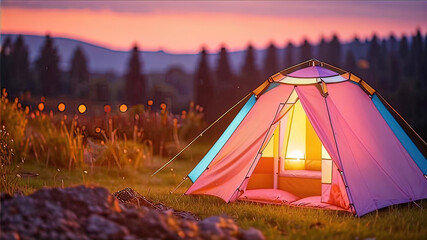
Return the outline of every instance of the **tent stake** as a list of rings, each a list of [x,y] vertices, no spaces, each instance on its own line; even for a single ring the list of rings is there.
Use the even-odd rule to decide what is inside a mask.
[[[173,161],[183,152],[191,145],[208,130],[226,115],[233,109],[249,96],[253,93],[251,92],[250,92],[238,102],[225,112],[217,119],[212,123],[205,129],[196,137],[187,145],[171,159],[156,171],[150,176],[152,177],[154,176],[163,169]]]

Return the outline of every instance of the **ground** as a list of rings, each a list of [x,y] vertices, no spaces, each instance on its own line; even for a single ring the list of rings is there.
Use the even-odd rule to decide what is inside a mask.
[[[225,215],[231,217],[243,228],[254,227],[261,230],[268,239],[420,239],[427,239],[427,228],[425,224],[427,220],[427,200],[416,202],[423,210],[413,203],[398,205],[376,211],[359,218],[348,213],[329,210],[310,209],[285,206],[274,206],[240,202],[227,204],[220,199],[208,196],[188,196],[183,194],[192,182],[188,180],[172,194],[170,193],[189,172],[196,163],[198,159],[178,159],[154,177],[150,175],[168,159],[154,159],[155,166],[143,167],[139,169],[127,168],[120,170],[112,168],[102,167],[75,169],[71,171],[64,169],[47,168],[42,166],[25,163],[21,171],[38,173],[38,177],[22,177],[18,184],[26,194],[45,186],[65,187],[79,184],[96,185],[105,187],[113,193],[126,187],[131,187],[148,198],[157,202],[161,202],[174,208],[180,210],[190,211],[202,219],[213,215]]]

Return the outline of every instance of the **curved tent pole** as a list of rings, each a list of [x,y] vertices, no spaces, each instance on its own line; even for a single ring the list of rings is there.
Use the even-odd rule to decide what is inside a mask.
[[[337,150],[338,157],[341,165],[338,170],[339,171],[345,187],[349,201],[350,207],[354,208],[355,215],[358,216],[357,213],[356,207],[354,203],[350,189],[344,173],[344,168],[342,162],[335,133],[333,126],[328,103],[326,97],[328,96],[325,96],[324,99],[327,111],[330,124],[334,139],[336,148]]]
[[[187,145],[179,152],[172,158],[166,163],[151,175],[151,177],[155,176],[157,174],[168,165],[171,163],[181,154],[189,147],[199,138],[208,130],[219,121],[232,110],[242,102],[248,97],[253,94],[250,92],[229,109],[225,112],[217,119],[212,123],[198,135]]]

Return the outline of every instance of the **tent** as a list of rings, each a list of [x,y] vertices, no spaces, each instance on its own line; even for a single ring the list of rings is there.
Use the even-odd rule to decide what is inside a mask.
[[[245,104],[218,140],[187,177],[194,183],[185,193],[193,195],[210,195],[218,197],[227,202],[233,202],[238,200],[272,204],[280,204],[347,211],[359,216],[388,206],[427,198],[427,175],[426,144],[387,102],[365,81],[351,73],[317,60],[310,60],[276,73],[252,92]]]

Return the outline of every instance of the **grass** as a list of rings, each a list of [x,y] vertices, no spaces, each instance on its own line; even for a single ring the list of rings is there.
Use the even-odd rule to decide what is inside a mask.
[[[168,159],[155,158],[153,167],[135,169],[129,166],[120,170],[117,168],[95,167],[92,171],[88,168],[77,168],[70,172],[65,169],[55,169],[42,166],[25,164],[23,171],[34,171],[40,174],[37,178],[21,178],[20,186],[26,189],[28,193],[44,186],[66,187],[78,184],[98,185],[103,186],[113,192],[120,190],[126,187],[130,187],[152,200],[164,203],[176,209],[190,211],[202,218],[217,215],[225,215],[235,219],[242,228],[254,227],[261,230],[268,239],[364,239],[368,238],[385,239],[425,239],[427,235],[427,215],[426,210],[422,210],[412,203],[389,207],[366,215],[360,218],[355,217],[349,213],[333,211],[282,206],[265,205],[240,202],[228,204],[217,198],[206,196],[188,196],[183,194],[191,184],[188,180],[173,194],[169,193],[196,164],[197,160],[179,159],[154,177],[149,176]],[[417,201],[423,208],[427,208],[427,201]]]
[[[17,99],[11,102],[6,98],[7,93],[3,90],[0,103],[1,134],[0,139],[0,166],[1,179],[0,191],[13,193],[17,190],[27,194],[43,187],[66,187],[79,184],[96,185],[105,187],[113,193],[126,187],[130,187],[152,200],[166,204],[176,209],[189,211],[202,218],[217,215],[225,215],[235,219],[242,228],[254,227],[260,229],[268,239],[364,239],[368,238],[385,239],[427,239],[427,213],[412,203],[389,207],[357,218],[349,213],[323,210],[281,206],[264,205],[240,202],[228,204],[217,198],[206,196],[187,196],[182,194],[191,184],[188,179],[174,194],[169,194],[197,163],[208,150],[212,140],[217,138],[216,134],[222,133],[230,120],[223,122],[199,139],[197,144],[188,149],[173,163],[155,176],[151,177],[152,173],[169,159],[153,156],[153,148],[166,156],[183,147],[202,126],[201,115],[194,106],[190,106],[189,112],[180,117],[180,128],[175,117],[163,111],[159,113],[131,113],[113,117],[108,119],[108,125],[100,129],[94,119],[86,119],[86,125],[75,116],[68,119],[64,116],[35,112],[30,113],[28,108],[23,109]],[[427,201],[417,201],[423,208],[427,208]],[[38,177],[29,177],[28,171],[38,173]],[[5,128],[10,134],[5,135]]]

